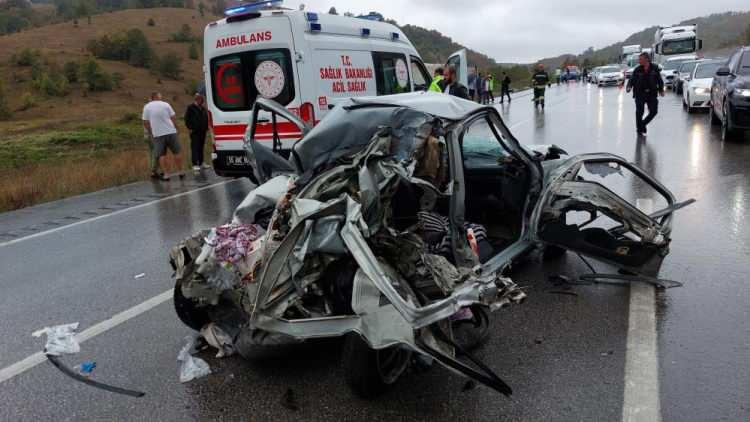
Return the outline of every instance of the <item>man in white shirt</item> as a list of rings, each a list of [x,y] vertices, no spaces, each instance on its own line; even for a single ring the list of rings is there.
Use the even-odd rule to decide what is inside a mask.
[[[154,156],[159,162],[161,169],[165,172],[161,177],[162,180],[170,180],[166,170],[169,168],[169,161],[166,154],[168,149],[173,153],[172,160],[175,174],[184,179],[185,174],[182,170],[182,161],[180,153],[181,149],[177,135],[175,116],[175,112],[168,103],[163,101],[160,92],[153,92],[151,95],[151,101],[144,106],[142,118],[144,127],[151,135],[154,145]]]

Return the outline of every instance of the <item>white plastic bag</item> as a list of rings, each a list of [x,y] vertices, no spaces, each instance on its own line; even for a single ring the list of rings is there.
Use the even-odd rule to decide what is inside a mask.
[[[178,355],[177,360],[181,362],[179,376],[180,382],[184,383],[210,374],[211,372],[209,365],[202,359],[192,356],[192,353],[196,353],[195,346],[197,338],[196,336],[186,336],[187,343],[181,350]]]
[[[80,346],[75,337],[76,331],[80,323],[75,323],[60,325],[49,327],[45,327],[32,333],[32,336],[39,337],[43,334],[47,334],[47,341],[45,347],[45,353],[49,355],[58,356],[64,354],[72,354],[80,352]]]

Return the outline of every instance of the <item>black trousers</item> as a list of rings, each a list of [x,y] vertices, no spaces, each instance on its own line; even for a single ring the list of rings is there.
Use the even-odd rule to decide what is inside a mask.
[[[206,136],[206,131],[190,131],[191,151],[191,160],[193,166],[201,166],[204,162],[204,148]]]
[[[510,93],[510,89],[509,88],[507,89],[503,88],[501,92],[501,98],[500,100],[501,104],[504,100],[504,97],[507,96],[508,100],[511,101]]]
[[[658,98],[655,96],[650,96],[646,97],[635,97],[636,111],[636,127],[639,132],[645,132],[647,126],[658,113]],[[645,119],[643,117],[646,105],[648,108],[649,112]]]

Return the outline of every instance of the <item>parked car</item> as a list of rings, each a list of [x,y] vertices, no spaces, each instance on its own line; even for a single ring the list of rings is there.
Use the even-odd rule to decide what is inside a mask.
[[[730,139],[739,138],[741,132],[750,130],[750,45],[740,48],[731,55],[726,65],[718,69],[714,78],[711,88],[711,100],[710,117],[711,124],[722,124],[722,139]]]
[[[344,337],[342,372],[355,393],[370,397],[388,388],[421,356],[507,395],[512,390],[490,369],[465,352],[463,344],[453,336],[463,320],[488,332],[486,314],[522,300],[526,294],[501,272],[535,247],[555,251],[569,250],[606,262],[628,273],[652,280],[669,250],[673,212],[681,206],[670,191],[628,159],[606,153],[586,154],[563,159],[564,151],[552,146],[523,147],[510,131],[496,109],[439,93],[424,92],[345,100],[337,105],[314,129],[275,101],[258,98],[244,142],[259,183],[235,210],[232,224],[201,232],[172,249],[170,260],[175,273],[175,305],[179,318],[188,326],[198,330],[212,323],[230,332],[240,354],[251,358],[255,351],[319,338]],[[260,110],[293,123],[304,136],[293,145],[288,161],[255,139]]]
[[[688,61],[682,62],[676,70],[673,91],[677,94],[682,95],[683,91],[683,85],[685,81],[689,81],[692,73],[696,66],[701,60],[696,60],[694,61]]]
[[[677,74],[677,70],[682,63],[686,61],[691,61],[695,60],[695,57],[685,58],[687,57],[676,57],[678,58],[666,59],[660,67],[661,74],[665,85],[665,87],[672,88],[674,87],[674,82]]]
[[[586,82],[591,83],[595,83],[598,73],[601,68],[601,66],[597,66],[599,67],[594,67],[589,74]]]
[[[618,66],[612,65],[610,66],[605,66],[601,68],[598,74],[596,82],[598,87],[607,86],[617,86],[621,85],[624,81],[624,75],[621,68]]]
[[[710,92],[715,73],[725,62],[720,60],[706,60],[697,63],[692,72],[689,78],[685,80],[682,91],[683,107],[690,113],[699,108],[706,108],[710,106]]]

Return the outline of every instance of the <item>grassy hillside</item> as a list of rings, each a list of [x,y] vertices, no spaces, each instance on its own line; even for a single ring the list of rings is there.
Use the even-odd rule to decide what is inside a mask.
[[[707,52],[713,52],[727,47],[740,45],[744,43],[750,44],[750,12],[729,12],[690,19],[681,22],[678,24],[698,24],[699,38],[703,40],[703,50]],[[614,63],[621,52],[622,45],[639,44],[643,47],[652,47],[656,26],[651,26],[631,35],[622,41],[597,50],[592,48],[580,54],[566,54],[541,60],[547,67],[557,67],[566,62],[574,62],[582,64],[585,59],[593,64]]]
[[[0,36],[0,84],[3,88],[5,108],[12,113],[9,119],[0,121],[0,176],[4,181],[0,190],[0,211],[148,178],[148,167],[139,114],[151,91],[158,90],[172,104],[179,116],[192,100],[191,86],[202,77],[202,48],[198,45],[197,56],[189,57],[190,43],[169,41],[186,24],[199,39],[206,24],[216,18],[200,15],[196,10],[177,8],[127,9],[94,15],[90,18],[53,24]],[[35,66],[18,66],[19,57],[31,51],[52,79],[64,79],[60,74],[68,62],[84,63],[92,56],[87,46],[90,40],[123,33],[136,27],[144,33],[155,57],[163,57],[172,52],[181,62],[182,74],[178,80],[170,79],[151,69],[133,66],[124,61],[96,59],[105,72],[123,79],[112,91],[91,91],[84,81],[70,82],[63,94],[51,95],[39,84],[39,78],[34,76]],[[183,145],[187,145],[187,131],[183,126],[180,130]]]

